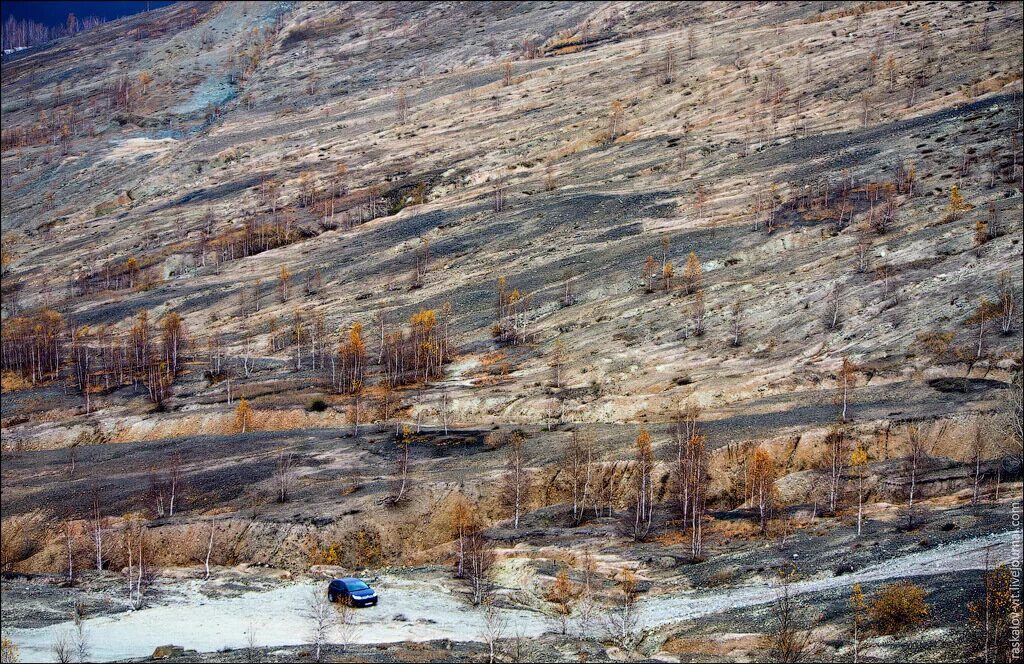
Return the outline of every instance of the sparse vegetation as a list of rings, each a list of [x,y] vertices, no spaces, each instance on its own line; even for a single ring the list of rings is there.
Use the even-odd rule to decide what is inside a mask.
[[[1021,190],[1024,186],[1019,3],[793,3],[771,12],[749,6],[675,3],[257,3],[168,3],[106,24],[70,17],[56,26],[4,21],[0,377],[2,385],[4,659],[182,658],[234,634],[202,659],[539,661],[631,659],[1010,660],[1003,644],[1018,612],[1004,565],[1012,560],[1013,502],[1021,493]],[[372,582],[385,612],[325,606],[322,580],[353,575]],[[151,627],[181,636],[153,653]]]
[[[925,600],[925,590],[910,582],[905,581],[884,586],[875,594],[868,606],[868,613],[873,628],[880,634],[894,634],[912,630],[923,624],[929,616],[929,607]]]

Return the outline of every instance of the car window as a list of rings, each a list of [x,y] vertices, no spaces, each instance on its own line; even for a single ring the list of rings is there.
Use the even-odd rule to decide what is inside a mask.
[[[352,581],[346,583],[348,590],[353,591],[368,589],[368,585],[360,581]]]

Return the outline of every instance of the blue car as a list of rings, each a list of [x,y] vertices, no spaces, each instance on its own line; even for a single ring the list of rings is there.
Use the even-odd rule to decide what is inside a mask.
[[[332,603],[341,601],[353,607],[364,607],[378,604],[378,594],[361,580],[353,578],[332,579],[328,588],[328,597]]]

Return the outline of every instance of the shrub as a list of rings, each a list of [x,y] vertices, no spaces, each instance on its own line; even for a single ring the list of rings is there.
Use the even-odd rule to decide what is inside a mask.
[[[313,542],[307,547],[308,559],[309,565],[332,565],[336,566],[342,563],[341,552],[344,546],[337,542],[333,542],[325,546],[321,546],[318,542]]]
[[[364,525],[354,533],[353,551],[354,557],[352,566],[360,568],[371,568],[379,566],[385,562],[385,557],[380,532],[374,527]]]
[[[506,442],[506,436],[497,430],[489,433],[485,436],[484,443],[486,448],[492,450],[498,449],[504,446]]]
[[[322,412],[326,411],[328,407],[326,402],[322,399],[318,398],[312,401],[309,405],[307,409],[310,412]]]
[[[923,624],[929,614],[929,608],[925,600],[926,590],[908,581],[903,581],[882,587],[869,606],[868,611],[874,629],[881,634],[894,634],[912,629]]]

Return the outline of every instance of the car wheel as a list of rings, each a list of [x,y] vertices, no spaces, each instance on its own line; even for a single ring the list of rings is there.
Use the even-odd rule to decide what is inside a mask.
[[[331,603],[335,603],[337,600],[337,596],[333,592],[329,592],[328,594],[329,600]]]

